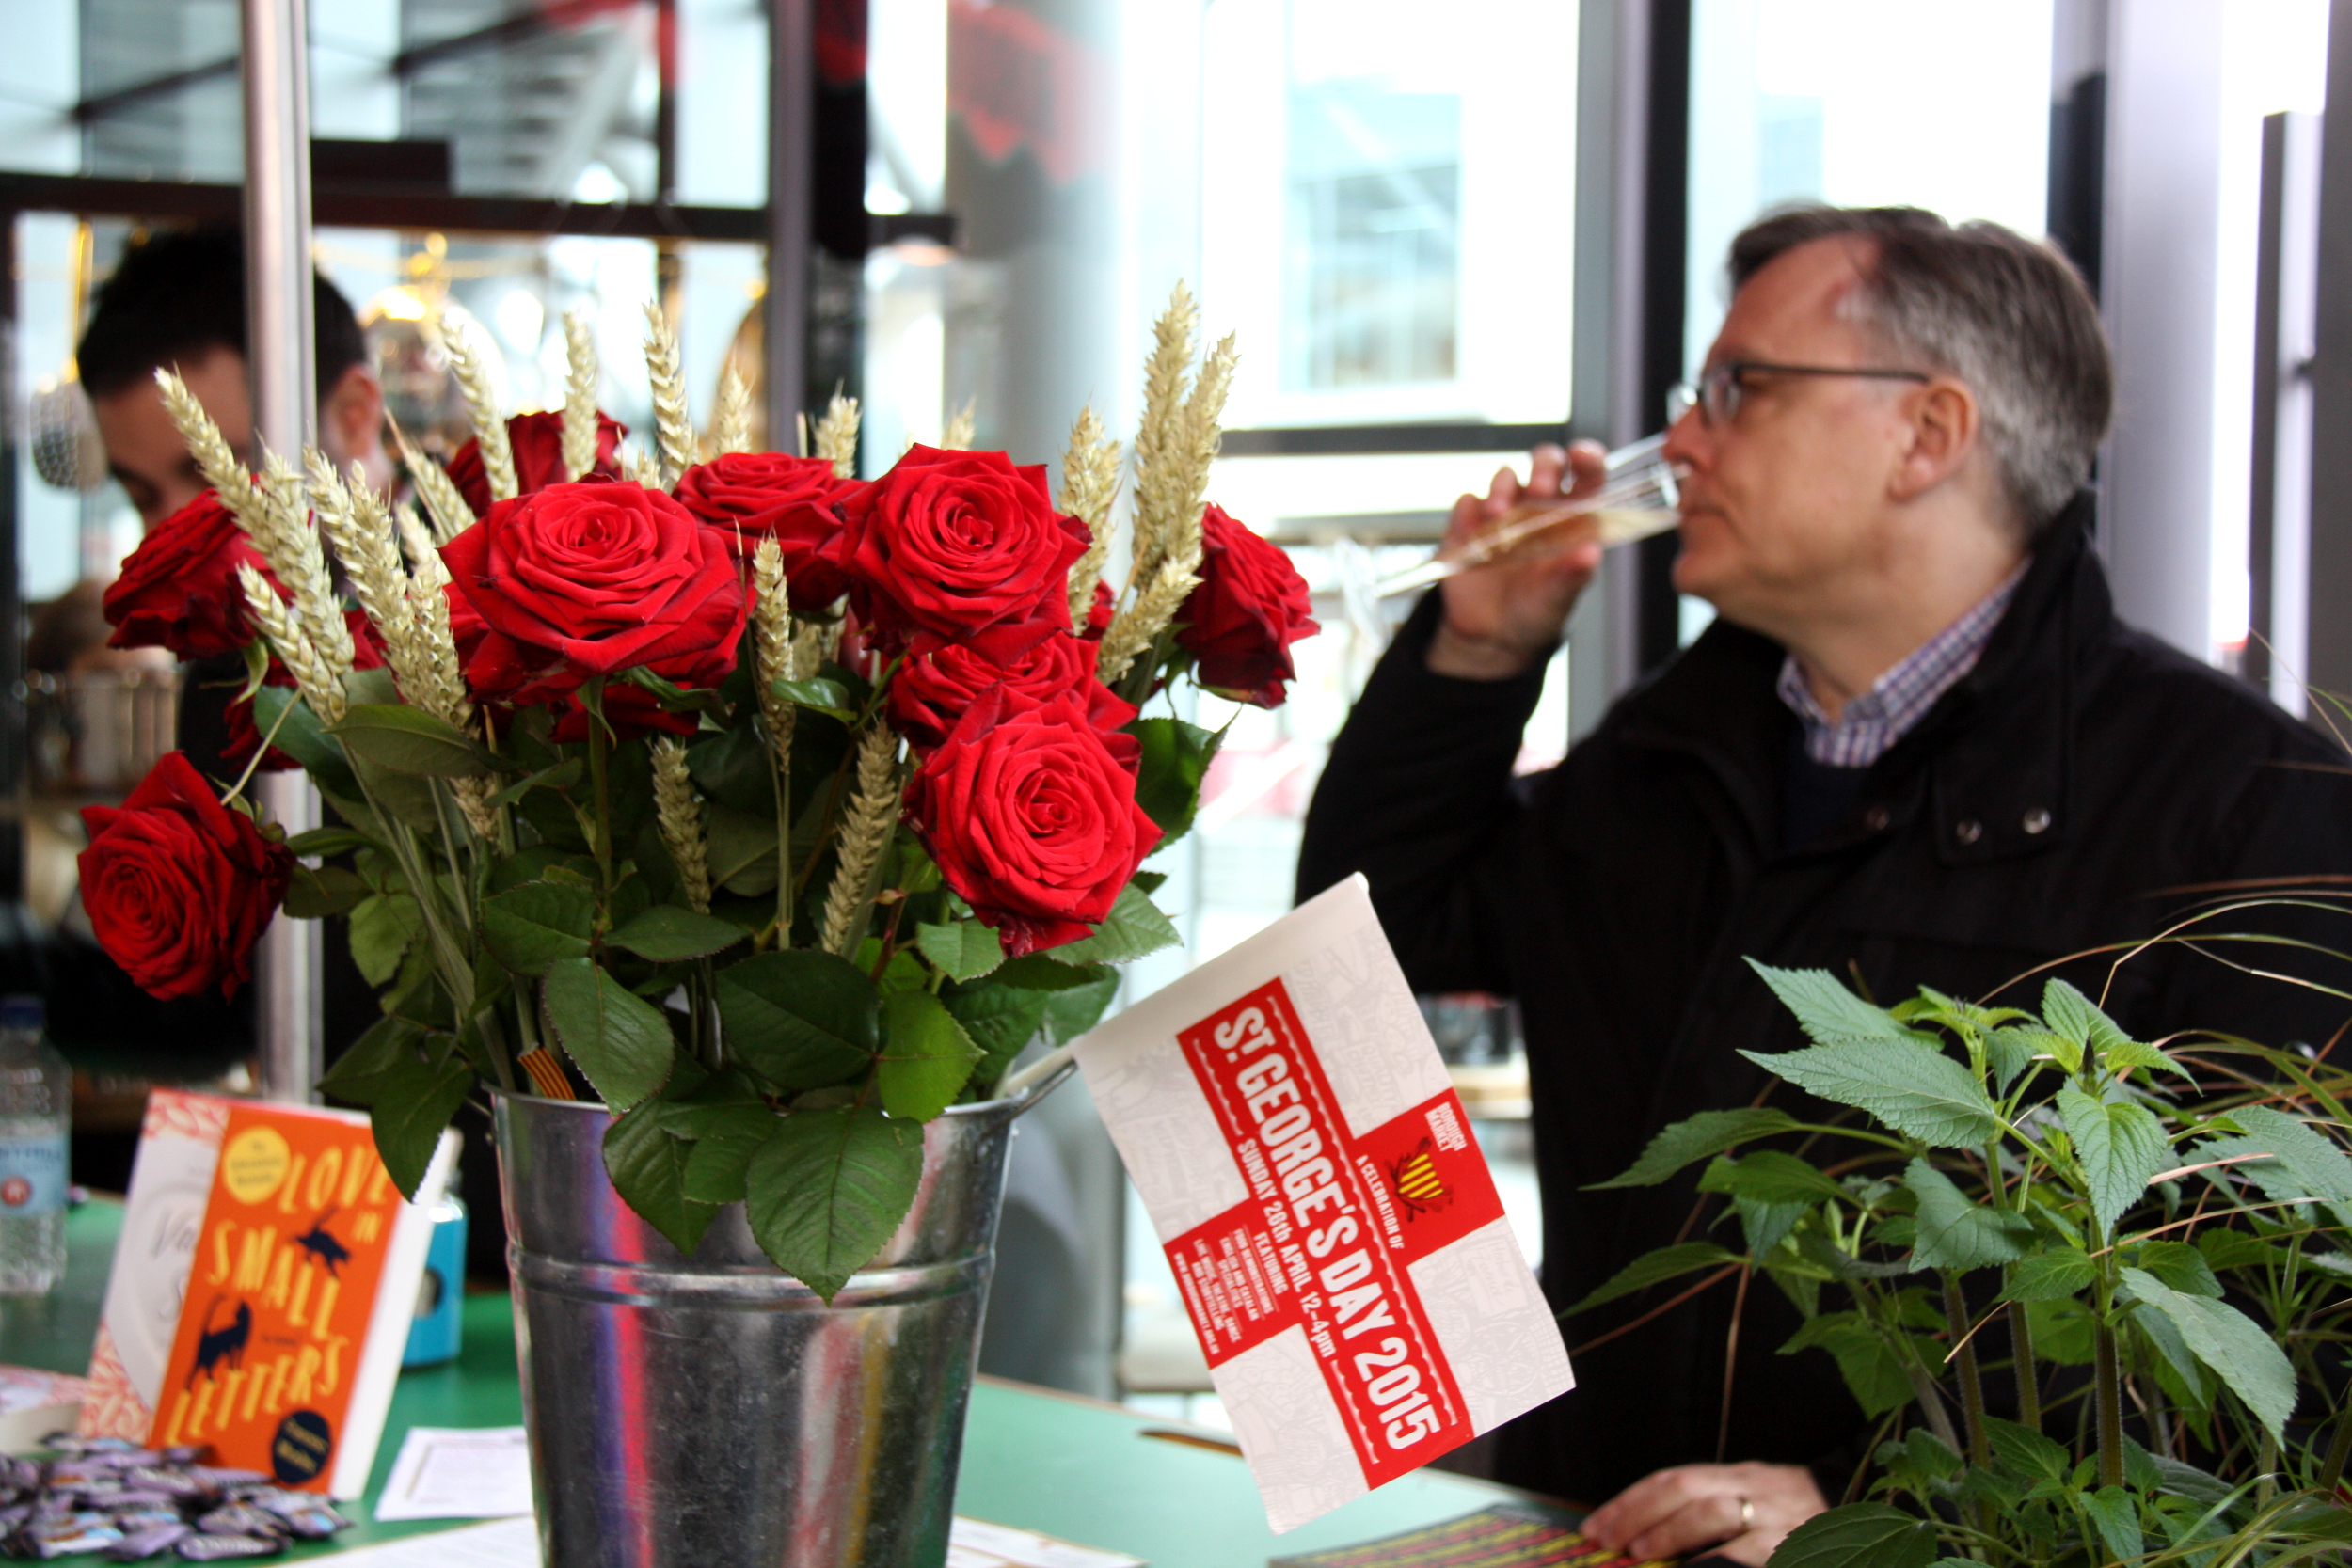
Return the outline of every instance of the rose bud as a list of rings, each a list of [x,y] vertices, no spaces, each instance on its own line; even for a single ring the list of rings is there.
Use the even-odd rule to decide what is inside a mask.
[[[1235,700],[1267,708],[1279,707],[1286,699],[1286,684],[1295,673],[1288,645],[1316,631],[1308,589],[1284,552],[1212,503],[1204,510],[1201,580],[1177,614],[1177,644],[1196,657],[1199,683]]]
[[[148,532],[103,594],[103,615],[115,629],[107,645],[117,648],[162,646],[183,658],[193,659],[235,652],[254,638],[237,568],[247,563],[270,578],[268,563],[213,490],[207,490]]]
[[[566,481],[562,455],[562,413],[540,412],[513,416],[506,423],[520,495],[529,495]],[[450,477],[477,518],[486,514],[493,502],[477,439],[469,439],[455,451],[446,467]],[[628,428],[599,411],[596,460],[583,479],[616,480],[622,477],[617,452]]]
[[[883,646],[901,647],[920,630],[956,641],[994,626],[1040,624],[1068,629],[1067,574],[1089,542],[1085,524],[1057,515],[1049,500],[1043,466],[1015,467],[1004,453],[945,451],[915,445],[885,474],[847,500],[841,558],[851,575],[851,593]]]
[[[265,841],[250,818],[223,805],[182,752],[167,753],[119,808],[87,807],[82,813],[91,841],[78,857],[82,902],[101,946],[143,989],[162,1000],[187,997],[216,987],[226,1000],[251,977],[251,948],[278,908],[293,869],[294,858],[282,844]]]
[[[1098,730],[1077,699],[1067,694],[1044,705],[1029,705],[999,689],[986,695],[916,769],[907,792],[907,811],[946,882],[998,933],[1008,954],[1017,956],[1079,940],[1104,918],[1161,832],[1135,800],[1135,769],[1140,747],[1134,737]]]

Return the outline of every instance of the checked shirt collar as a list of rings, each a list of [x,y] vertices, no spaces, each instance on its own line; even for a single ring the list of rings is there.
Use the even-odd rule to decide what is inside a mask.
[[[1807,756],[1816,763],[1831,767],[1862,768],[1871,765],[1925,716],[1940,696],[1975,668],[2026,572],[2027,562],[2023,562],[2000,584],[1944,629],[1880,676],[1869,690],[1846,705],[1834,722],[1814,697],[1793,655],[1785,657],[1775,689],[1781,700],[1802,721]]]

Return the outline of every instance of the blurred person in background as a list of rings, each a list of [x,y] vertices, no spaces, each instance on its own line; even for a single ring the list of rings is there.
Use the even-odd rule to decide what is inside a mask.
[[[1567,613],[1599,562],[1598,546],[1455,575],[1418,605],[1337,739],[1307,822],[1298,880],[1302,898],[1359,869],[1416,990],[1507,992],[1522,1004],[1544,1225],[1543,1284],[1556,1309],[1568,1307],[1642,1254],[1726,1222],[1691,1181],[1602,1191],[1663,1128],[1701,1111],[1769,1101],[1815,1121],[1834,1116],[1742,1057],[1806,1043],[1746,959],[1834,972],[1887,1004],[1919,990],[2038,1006],[2044,965],[2069,975],[2141,1039],[2198,1028],[2323,1047],[2345,1022],[2345,1005],[2179,944],[2152,949],[2114,970],[2101,946],[2152,937],[2220,884],[2352,873],[2352,787],[2341,751],[2240,683],[2118,622],[2091,537],[2090,466],[2113,412],[2111,356],[2087,287],[2055,250],[1988,223],[1952,227],[1920,210],[1808,208],[1764,218],[1732,243],[1730,309],[1665,452],[1686,467],[1676,587],[1711,602],[1719,618],[1669,665],[1625,696],[1556,770],[1515,780],[1511,768]],[[1823,1351],[1779,1354],[1803,1320],[1777,1290],[1716,1288],[1667,1307],[1678,1282],[1565,1321],[1580,1386],[1502,1430],[1499,1479],[1598,1504],[1587,1531],[1636,1559],[1702,1552],[1760,1565],[1788,1530],[1848,1492],[1873,1431]],[[1510,470],[1455,506],[1449,538],[1464,539],[1520,501],[1597,488],[1600,452],[1539,449],[1524,485]],[[2233,918],[2342,950],[2352,927],[2306,909]],[[2264,969],[2321,960],[2265,946]]]

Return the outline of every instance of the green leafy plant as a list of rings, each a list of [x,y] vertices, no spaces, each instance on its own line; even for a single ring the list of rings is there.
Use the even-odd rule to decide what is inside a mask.
[[[1772,1559],[1775,1568],[1925,1568],[1940,1560],[1999,1564],[2225,1564],[2333,1560],[2352,1544],[2352,1516],[2339,1493],[2352,1441],[2341,1353],[2352,1268],[2352,1162],[2345,1153],[2347,1076],[2299,1054],[2225,1038],[2153,1044],[2132,1038],[2074,986],[2049,980],[2036,1013],[1962,1002],[1929,990],[1888,1009],[1853,995],[1831,974],[1756,966],[1813,1042],[1792,1053],[1748,1055],[1777,1078],[1845,1111],[1813,1122],[1770,1105],[1706,1112],[1665,1129],[1611,1186],[1660,1185],[1699,1165],[1697,1190],[1726,1198],[1723,1222],[1740,1240],[1685,1242],[1641,1257],[1569,1309],[1582,1311],[1702,1272],[1716,1279],[1760,1272],[1789,1297],[1804,1323],[1785,1352],[1826,1354],[1878,1433],[1862,1496],[1792,1532]],[[2005,1363],[2014,1378],[2015,1408],[1989,1409],[1983,1385]]]

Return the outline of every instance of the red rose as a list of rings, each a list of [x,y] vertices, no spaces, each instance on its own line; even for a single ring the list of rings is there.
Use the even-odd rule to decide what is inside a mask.
[[[277,911],[294,863],[285,846],[265,841],[250,818],[223,805],[183,754],[174,751],[163,758],[119,808],[87,807],[81,813],[91,840],[78,860],[83,903],[100,944],[136,984],[162,1000],[191,996],[217,986],[226,1000],[251,976],[251,948]]]
[[[1284,552],[1212,503],[1204,509],[1201,580],[1178,613],[1177,643],[1196,657],[1200,683],[1239,701],[1268,708],[1279,707],[1286,698],[1285,685],[1295,673],[1288,645],[1320,629],[1311,617],[1308,589]]]
[[[162,646],[183,658],[200,658],[237,651],[254,637],[238,574],[239,564],[250,564],[269,577],[268,562],[210,489],[154,527],[122,563],[118,578],[103,593],[103,614],[115,630],[107,645],[117,648]]]
[[[675,499],[723,535],[739,559],[749,561],[762,539],[772,538],[778,544],[793,604],[804,610],[829,607],[848,590],[848,579],[834,553],[842,527],[840,504],[862,488],[858,481],[837,478],[829,460],[768,452],[728,454],[686,469],[674,489]]]
[[[526,496],[565,481],[562,458],[562,414],[555,411],[517,415],[507,420],[507,428],[520,495]],[[478,439],[469,439],[457,450],[447,465],[448,473],[477,518],[486,514],[492,502],[487,477],[480,453]],[[585,478],[612,480],[622,478],[617,451],[628,428],[599,411],[596,458]]]
[[[223,764],[241,772],[252,759],[263,737],[255,721],[252,699],[238,696],[226,708],[226,737],[220,752]],[[383,668],[387,661],[373,625],[363,610],[350,610],[343,614],[355,646],[355,670],[363,671]],[[258,765],[257,771],[292,771],[300,766],[294,758],[273,745]],[[290,689],[296,685],[291,672],[275,655],[271,656],[263,685]]]
[[[955,641],[994,626],[1041,622],[1064,630],[1070,626],[1066,589],[1069,568],[1087,547],[1086,526],[1057,515],[1049,502],[1043,466],[1016,467],[1001,452],[945,451],[915,445],[889,471],[848,499],[841,558],[852,575],[851,594],[885,644],[902,646],[919,630]]]
[[[1064,695],[1073,696],[1096,729],[1117,732],[1136,718],[1137,710],[1119,698],[1095,676],[1097,645],[1050,626],[994,627],[964,641],[946,641],[928,633],[918,635],[891,684],[889,698],[891,723],[919,746],[937,746],[986,692],[999,689],[1027,702],[1045,704]]]
[[[680,685],[712,686],[732,671],[748,605],[739,575],[723,542],[669,497],[627,482],[560,484],[501,503],[442,549],[455,594],[479,619],[482,633],[465,656],[465,675],[484,700],[522,705],[567,699],[586,679],[643,666]]]
[[[1116,608],[1116,594],[1106,580],[1097,579],[1092,599],[1088,610],[1085,626],[1076,629],[1078,636],[1098,642],[1115,619]]]
[[[1017,956],[1079,940],[1104,918],[1161,832],[1134,799],[1137,743],[1130,736],[1103,734],[1073,695],[1034,706],[998,690],[990,692],[922,762],[908,787],[907,810],[947,883],[997,932],[1008,953]]]

